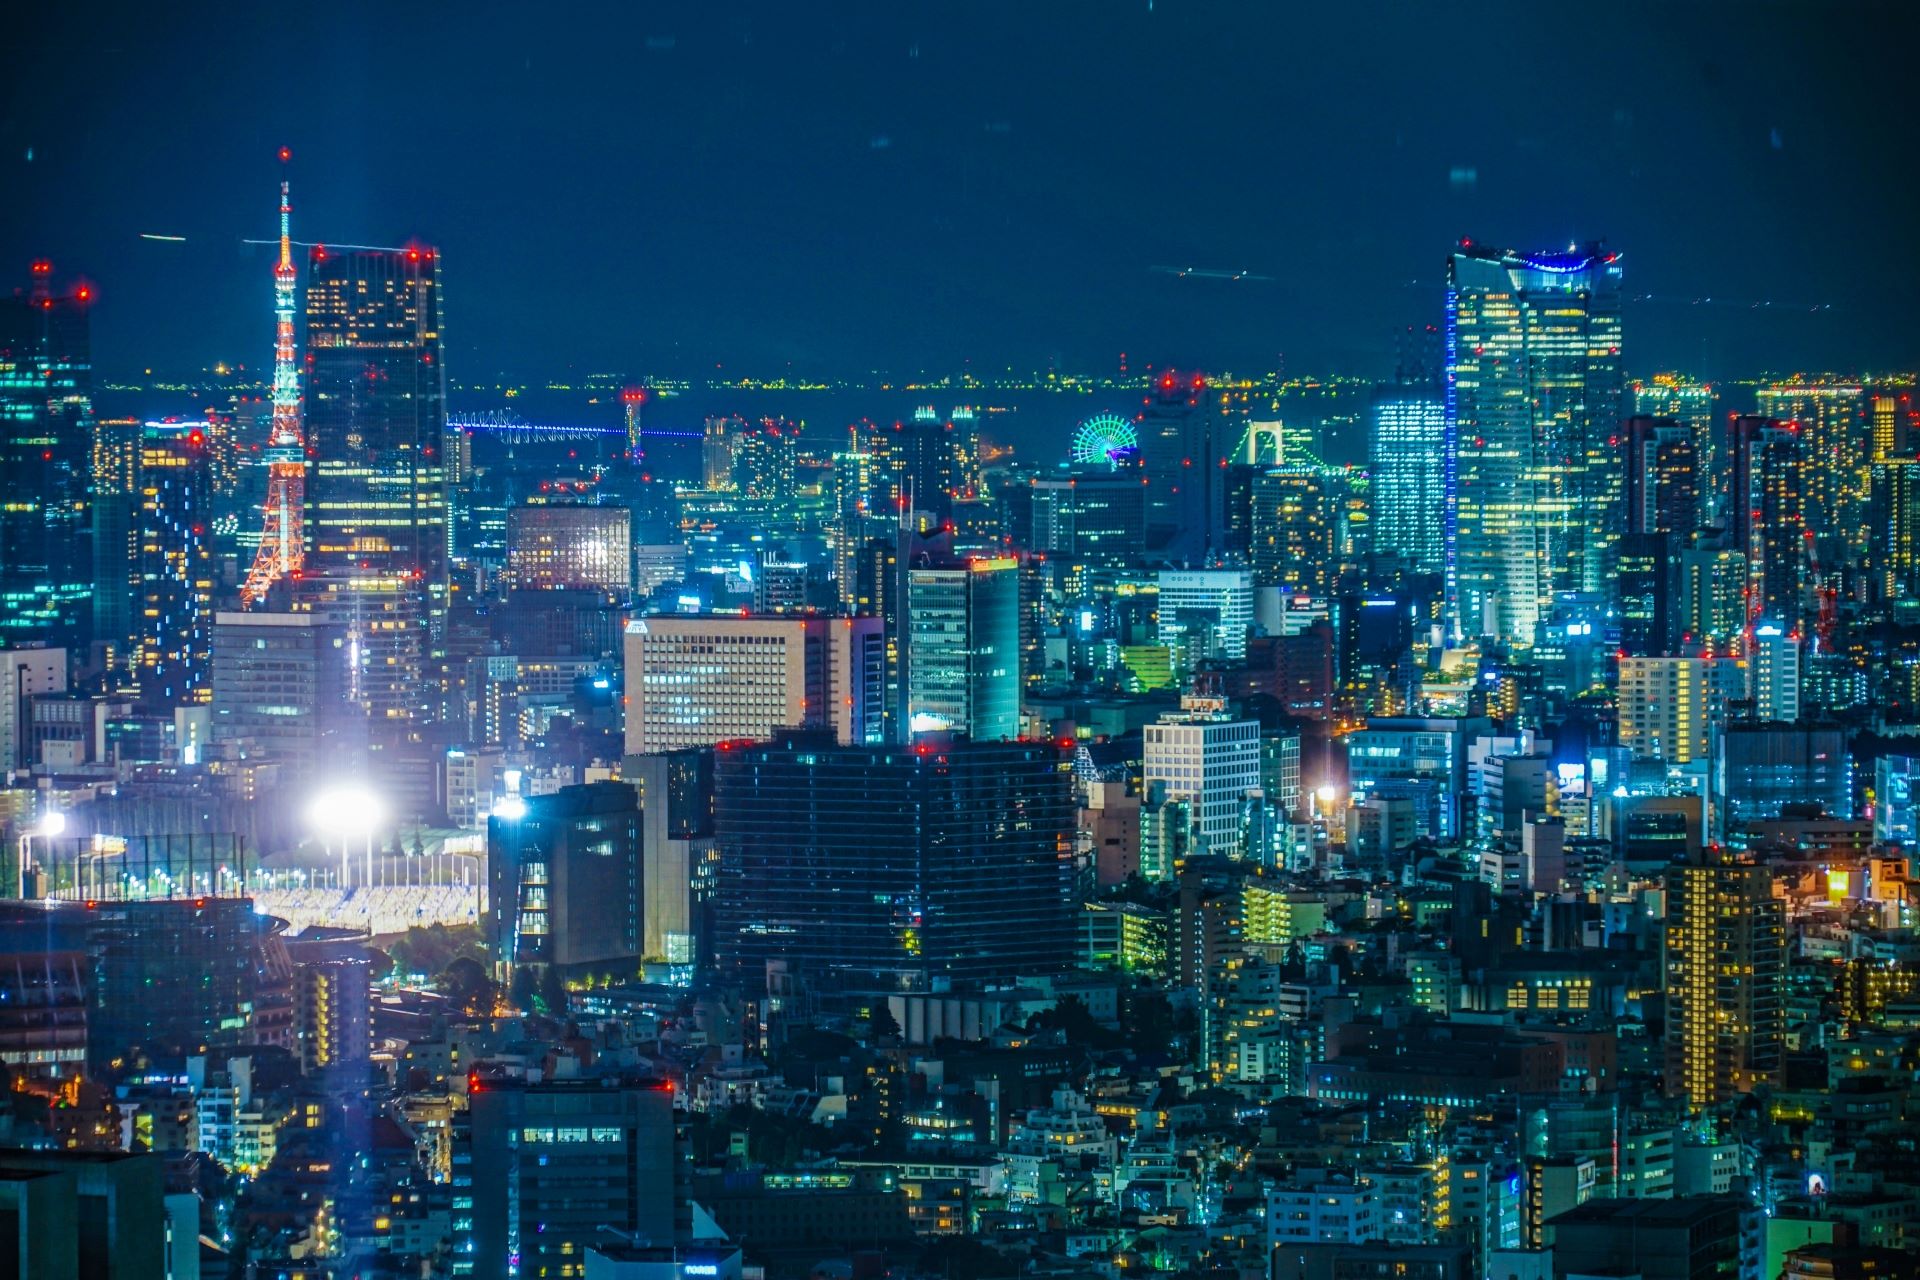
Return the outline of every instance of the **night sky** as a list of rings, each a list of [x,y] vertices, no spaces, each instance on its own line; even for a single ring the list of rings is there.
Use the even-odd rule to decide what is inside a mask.
[[[1865,371],[1920,363],[1917,8],[1908,4],[1224,4],[1184,0],[913,5],[725,4],[680,5],[34,5],[0,42],[0,238],[9,283],[39,254],[97,286],[96,362],[107,376],[271,357],[269,257],[238,239],[273,234],[278,146],[292,147],[297,238],[443,246],[450,365],[456,379],[544,380],[584,372],[860,375],[868,370],[1115,369],[1118,359],[1244,370],[1387,372],[1396,325],[1437,319],[1444,254],[1458,235],[1537,248],[1598,236],[1624,251],[1629,293],[1627,363],[1636,372],[1675,366],[1718,379],[1793,368]],[[1271,280],[1176,279],[1155,265],[1251,272]],[[140,232],[188,236],[186,245],[141,241]]]

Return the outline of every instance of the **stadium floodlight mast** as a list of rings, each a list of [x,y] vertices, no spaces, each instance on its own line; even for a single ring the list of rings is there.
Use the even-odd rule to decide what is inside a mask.
[[[348,887],[350,880],[350,841],[357,836],[364,838],[364,882],[372,884],[372,848],[374,835],[386,817],[386,807],[380,796],[364,786],[350,784],[329,789],[318,796],[308,809],[309,822],[322,833],[323,845],[331,857],[331,836],[339,836],[341,843],[341,889]]]
[[[16,897],[24,900],[27,895],[31,841],[36,835],[50,841],[65,831],[67,823],[65,814],[56,810],[48,810],[41,818],[37,826],[22,833],[19,839],[19,849],[17,862],[18,882]]]

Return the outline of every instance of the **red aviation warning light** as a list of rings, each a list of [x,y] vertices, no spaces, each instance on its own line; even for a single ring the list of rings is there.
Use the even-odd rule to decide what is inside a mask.
[[[278,150],[277,155],[279,160],[283,163],[289,162],[291,157],[291,152],[288,146],[283,145]]]

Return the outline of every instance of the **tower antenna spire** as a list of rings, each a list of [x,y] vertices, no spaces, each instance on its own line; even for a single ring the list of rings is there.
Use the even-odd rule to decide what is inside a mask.
[[[268,492],[263,510],[261,541],[241,592],[243,605],[256,608],[274,582],[297,575],[304,560],[304,485],[306,462],[294,334],[294,318],[297,270],[293,262],[290,229],[290,183],[283,179],[280,194],[280,257],[274,269],[276,332],[271,429],[266,455],[269,466]],[[282,146],[278,156],[284,164],[290,159],[290,149]]]

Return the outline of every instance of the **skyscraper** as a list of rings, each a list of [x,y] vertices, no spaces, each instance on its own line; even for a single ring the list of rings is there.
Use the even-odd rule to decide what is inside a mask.
[[[1445,563],[1445,472],[1440,463],[1445,453],[1446,430],[1445,403],[1432,393],[1397,388],[1377,399],[1371,408],[1368,459],[1371,482],[1370,526],[1373,550],[1398,554],[1422,572],[1441,573]]]
[[[1648,379],[1635,381],[1630,388],[1630,406],[1632,414],[1673,420],[1692,431],[1698,460],[1700,519],[1701,527],[1720,527],[1724,505],[1724,473],[1725,441],[1717,428],[1714,411],[1715,387],[1678,373],[1661,372]]]
[[[1294,464],[1264,469],[1253,476],[1250,491],[1251,560],[1255,584],[1317,595],[1327,594],[1340,567],[1341,508],[1346,488],[1341,470],[1314,464]]]
[[[1782,902],[1773,896],[1771,872],[1762,865],[1711,849],[1667,871],[1665,928],[1667,993],[1664,1085],[1668,1096],[1684,1097],[1696,1108],[1711,1106],[1773,1079],[1780,1069],[1784,1047],[1784,989],[1785,946]]]
[[[1213,546],[1213,528],[1220,516],[1216,496],[1219,447],[1225,443],[1214,439],[1215,413],[1206,400],[1206,378],[1168,371],[1152,382],[1138,430],[1139,449],[1146,476],[1145,535],[1147,551],[1178,562],[1196,559]]]
[[[410,580],[425,594],[429,615],[437,618],[445,606],[450,536],[444,455],[445,405],[439,254],[431,249],[333,251],[317,245],[310,256],[306,300],[308,363],[305,432],[316,459],[306,497],[312,567],[327,572],[380,573]]]
[[[1791,425],[1760,417],[1742,416],[1732,422],[1730,448],[1732,467],[1729,489],[1729,521],[1734,549],[1746,556],[1749,579],[1747,593],[1748,620],[1762,615],[1796,627],[1804,614],[1807,559],[1806,491],[1804,484],[1806,461],[1799,432]]]
[[[1020,640],[1020,564],[1012,557],[976,557],[956,563],[909,568],[907,575],[907,616],[904,627],[907,707],[904,719],[910,733],[934,731],[964,734],[979,742],[1019,737],[1021,697]]]
[[[817,979],[838,976],[859,984],[882,981],[926,988],[934,978],[973,983],[1057,971],[1070,964],[1073,950],[1072,852],[1075,811],[1067,760],[1052,744],[925,739],[911,746],[845,747],[820,735],[788,734],[769,744],[733,746],[717,753],[714,814],[719,863],[715,939],[723,970],[757,988],[770,960],[787,960]]]
[[[210,633],[213,622],[214,570],[211,555],[212,508],[210,463],[204,431],[196,425],[148,423],[142,435],[138,467],[138,556],[134,567],[135,633],[132,673],[143,702],[156,709],[205,702],[210,696]]]
[[[1874,454],[1865,388],[1857,384],[1794,381],[1761,388],[1756,395],[1759,415],[1793,427],[1805,462],[1802,502],[1806,527],[1818,537],[1834,540],[1826,554],[1834,561],[1859,548],[1863,536],[1869,480],[1867,467]]]
[[[92,423],[90,333],[91,287],[81,283],[56,293],[51,263],[35,261],[28,288],[0,301],[0,645],[36,638],[85,655],[91,635],[91,527],[88,493]]]
[[[1625,423],[1624,530],[1627,534],[1658,533],[1684,535],[1700,527],[1701,471],[1696,432],[1689,426],[1671,418],[1634,416]]]
[[[1594,243],[1563,253],[1521,253],[1464,243],[1449,258],[1447,298],[1447,412],[1451,559],[1449,585],[1456,627],[1466,637],[1488,635],[1529,647],[1554,595],[1565,591],[1602,592],[1609,576],[1620,484],[1616,445],[1621,401],[1620,256]]]

